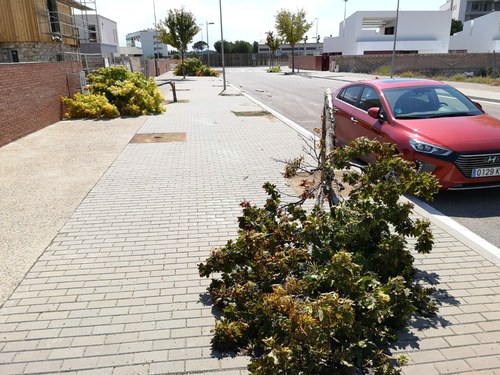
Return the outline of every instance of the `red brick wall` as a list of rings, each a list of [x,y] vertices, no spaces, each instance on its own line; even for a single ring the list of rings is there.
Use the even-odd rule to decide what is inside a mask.
[[[147,59],[149,60],[145,60],[146,68],[145,66],[145,71],[144,73],[147,78],[151,77],[155,77],[155,60],[153,59]],[[157,61],[159,74],[157,75],[161,75],[169,71],[170,71],[170,60],[166,59],[158,59]]]
[[[62,106],[59,97],[72,95],[80,90],[79,75],[81,67],[79,62],[54,62],[52,63],[36,63],[0,64],[0,147],[14,140],[29,134],[54,123],[62,119]]]
[[[300,69],[309,70],[315,70],[322,71],[322,56],[296,55],[294,59],[294,65],[296,70],[297,68],[300,72]],[[292,65],[292,58],[290,55],[288,58],[288,65],[291,69]]]

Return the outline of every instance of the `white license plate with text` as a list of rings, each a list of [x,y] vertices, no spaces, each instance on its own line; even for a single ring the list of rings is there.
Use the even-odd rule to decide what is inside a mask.
[[[472,178],[483,177],[489,177],[500,176],[500,167],[493,167],[491,168],[480,168],[472,169],[471,176]]]

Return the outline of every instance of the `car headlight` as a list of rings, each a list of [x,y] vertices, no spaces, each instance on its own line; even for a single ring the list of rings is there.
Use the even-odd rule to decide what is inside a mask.
[[[416,139],[410,138],[409,142],[412,148],[417,152],[425,154],[428,154],[440,156],[446,156],[452,153],[452,151],[447,149],[436,146]]]

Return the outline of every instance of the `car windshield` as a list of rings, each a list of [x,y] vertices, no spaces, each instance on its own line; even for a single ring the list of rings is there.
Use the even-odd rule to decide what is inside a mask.
[[[392,88],[383,90],[384,95],[395,118],[400,119],[415,119],[445,117],[470,116],[475,116],[484,113],[474,105],[475,104],[457,90],[450,86],[415,86],[413,87],[404,87]]]

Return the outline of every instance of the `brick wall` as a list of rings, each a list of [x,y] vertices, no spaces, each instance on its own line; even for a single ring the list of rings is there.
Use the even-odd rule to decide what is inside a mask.
[[[147,78],[156,76],[155,75],[155,60],[153,59],[146,59],[148,60],[143,60],[144,65],[144,69],[143,73]],[[170,71],[170,60],[166,59],[158,59],[157,61],[159,74],[157,75],[160,75]]]
[[[22,137],[54,123],[62,119],[62,106],[59,97],[72,95],[80,90],[79,73],[81,67],[78,62],[55,62],[53,63],[34,63],[0,64],[0,147],[18,138]]]
[[[319,56],[296,55],[294,58],[294,67],[300,71],[300,69],[309,70],[315,70],[322,71],[322,58],[323,57]],[[292,65],[292,58],[290,55],[288,58],[288,65],[291,69]]]
[[[428,74],[455,74],[470,71],[479,74],[484,71],[491,72],[496,69],[497,73],[500,66],[500,56],[497,56],[493,53],[451,53],[447,54],[396,54],[395,61],[395,73],[409,71],[417,71]],[[344,55],[334,56],[330,56],[330,63],[335,62],[339,67],[339,71],[349,71],[363,73],[369,73],[382,66],[390,67],[392,57],[390,53],[385,55],[368,55],[350,56]]]

